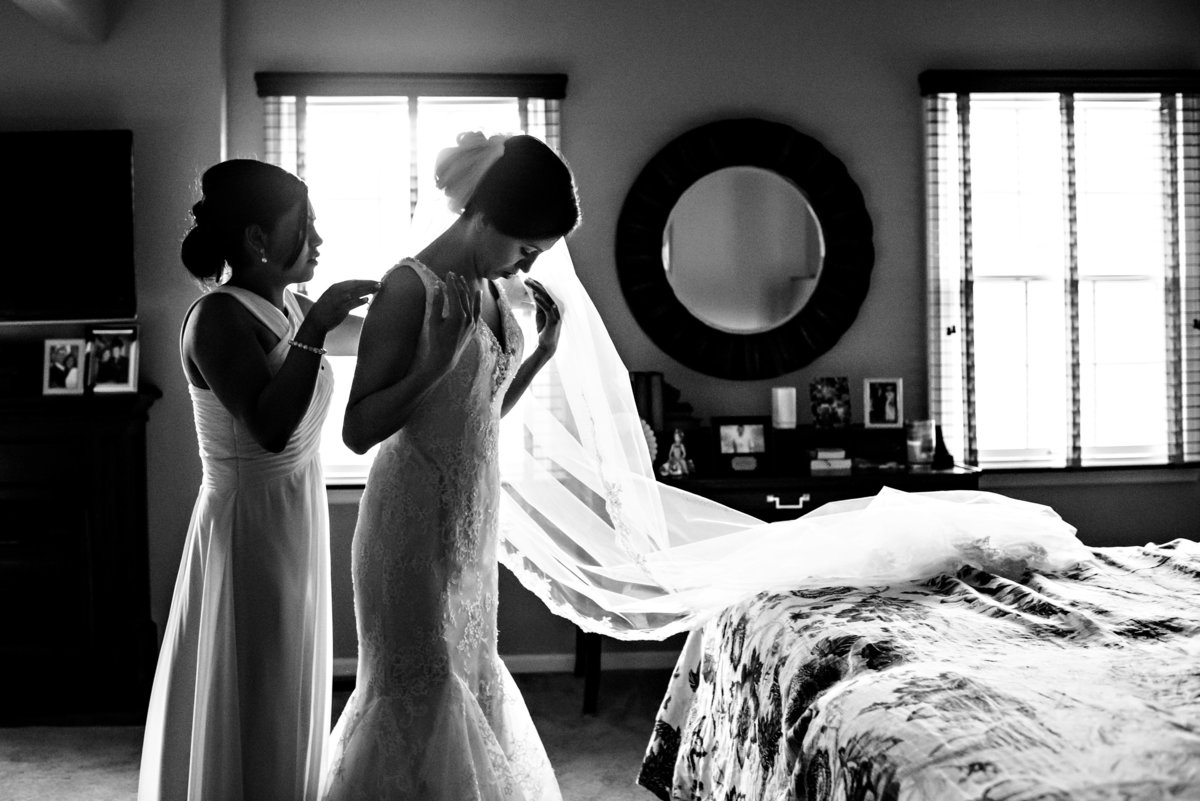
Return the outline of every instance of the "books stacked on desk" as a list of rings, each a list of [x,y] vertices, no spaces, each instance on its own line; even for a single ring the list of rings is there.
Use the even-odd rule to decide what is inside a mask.
[[[818,476],[849,475],[852,471],[852,461],[848,456],[844,448],[820,447],[810,451],[810,475]]]

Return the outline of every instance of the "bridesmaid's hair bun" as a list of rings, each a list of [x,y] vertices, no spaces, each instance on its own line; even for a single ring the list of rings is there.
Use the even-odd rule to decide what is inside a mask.
[[[234,270],[246,257],[243,242],[245,231],[250,225],[271,228],[288,212],[300,204],[301,214],[307,216],[307,186],[298,177],[275,165],[251,159],[233,159],[216,164],[205,171],[200,182],[202,196],[191,209],[194,224],[181,243],[181,259],[191,274],[204,281],[217,281],[223,274],[227,265]],[[307,236],[307,225],[301,227],[301,236]]]
[[[192,205],[191,213],[196,225],[202,225],[207,216],[207,205],[204,199],[202,198]]]
[[[181,246],[181,258],[184,265],[193,276],[203,281],[216,282],[222,275],[226,261],[223,252],[211,231],[202,225],[196,225],[186,235]]]

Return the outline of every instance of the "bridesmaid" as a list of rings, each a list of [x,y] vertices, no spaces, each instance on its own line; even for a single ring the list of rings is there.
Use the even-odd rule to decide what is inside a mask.
[[[255,160],[230,160],[209,168],[201,178],[202,197],[192,208],[195,224],[182,243],[182,263],[210,289],[190,306],[181,329],[181,358],[193,405],[203,476],[186,540],[148,710],[139,784],[139,801],[315,799],[330,725],[331,639],[327,504],[318,446],[332,388],[332,374],[323,356],[329,350],[354,353],[361,322],[349,311],[364,304],[378,286],[376,281],[350,280],[332,285],[315,303],[288,288],[313,277],[321,243],[305,183],[285,170]]]

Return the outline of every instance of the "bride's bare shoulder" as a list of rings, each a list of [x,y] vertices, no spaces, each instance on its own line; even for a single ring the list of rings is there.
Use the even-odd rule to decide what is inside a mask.
[[[380,290],[375,297],[376,301],[382,296],[396,299],[409,296],[424,296],[428,280],[419,273],[428,272],[427,268],[412,260],[403,260],[392,267],[387,271],[381,280]]]
[[[401,321],[410,321],[415,317],[418,324],[424,315],[423,311],[426,303],[427,281],[417,272],[423,268],[417,263],[406,259],[391,267],[381,279],[380,288],[372,298],[368,312],[368,320],[384,318]]]

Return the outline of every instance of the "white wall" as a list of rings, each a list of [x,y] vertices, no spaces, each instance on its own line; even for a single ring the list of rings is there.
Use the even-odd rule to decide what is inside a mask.
[[[812,376],[903,376],[909,415],[925,412],[921,155],[917,74],[929,68],[1200,68],[1200,4],[1192,0],[905,0],[457,0],[329,2],[325,0],[128,0],[108,41],[90,46],[64,43],[10,2],[0,1],[0,127],[129,127],[135,131],[138,205],[137,242],[139,293],[144,342],[143,376],[166,395],[151,411],[149,465],[152,600],[155,618],[164,622],[199,472],[190,410],[176,352],[177,325],[195,292],[177,258],[197,171],[222,158],[224,91],[228,88],[229,156],[259,154],[261,119],[252,73],[262,70],[399,71],[555,71],[569,74],[563,146],[580,180],[585,222],[571,244],[580,272],[631,370],[662,370],[701,416],[769,412],[769,385],[806,386]],[[819,139],[842,160],[861,186],[876,227],[877,260],[872,285],[857,322],[832,351],[807,368],[777,380],[741,383],[709,378],[675,364],[644,337],[626,307],[616,283],[612,249],[615,224],[626,191],[645,162],[669,139],[702,122],[734,115],[755,115],[784,122]],[[1200,493],[1194,480],[1180,484],[1011,487],[1009,492],[1052,503],[1096,541],[1137,541],[1200,528]],[[551,650],[562,649],[568,632],[522,601],[510,605],[507,628],[554,632]],[[80,187],[80,213],[86,213],[87,187]]]

